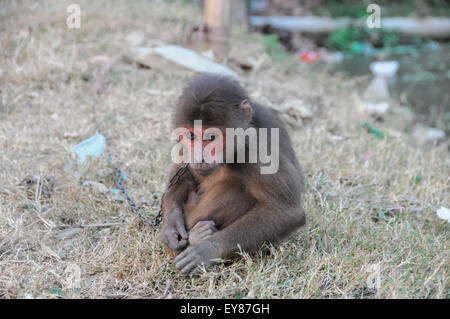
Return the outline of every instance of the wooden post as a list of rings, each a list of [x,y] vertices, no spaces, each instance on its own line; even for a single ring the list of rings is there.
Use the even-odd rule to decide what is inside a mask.
[[[205,0],[204,19],[206,27],[205,41],[207,49],[211,49],[214,53],[225,56],[228,50],[230,34],[230,0]]]

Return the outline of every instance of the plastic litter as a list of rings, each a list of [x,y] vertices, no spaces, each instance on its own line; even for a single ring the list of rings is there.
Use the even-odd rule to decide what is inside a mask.
[[[363,99],[369,102],[381,102],[388,101],[390,98],[389,90],[386,81],[384,77],[383,77],[378,76],[373,79],[363,93]]]
[[[383,139],[384,137],[384,133],[381,131],[376,129],[368,122],[364,122],[362,126],[367,128],[369,133],[373,134],[379,139]]]
[[[447,220],[447,222],[450,222],[450,209],[443,207],[442,207],[436,211],[437,215],[440,219]]]
[[[374,103],[365,101],[359,101],[359,109],[362,113],[366,111],[370,113],[379,114],[385,114],[389,108],[390,104],[387,102],[378,102]]]
[[[317,51],[301,51],[299,54],[300,59],[303,61],[313,63],[318,62],[320,59],[320,53]]]
[[[370,64],[370,69],[372,73],[376,76],[385,77],[394,77],[399,67],[399,63],[396,61],[380,61],[378,62],[374,62]]]
[[[106,145],[106,141],[105,137],[96,131],[96,134],[90,138],[83,141],[79,144],[74,147],[73,150],[78,156],[78,163],[83,164],[86,160],[87,157],[89,157],[95,160],[95,159],[99,158],[101,154],[105,151]]]
[[[213,73],[231,77],[236,79],[238,78],[238,74],[222,64],[216,63],[192,50],[182,47],[174,45],[164,45],[153,48],[145,47],[134,47],[130,48],[131,56],[132,59],[150,67],[162,67],[163,64],[159,61],[152,60],[150,56],[159,56],[169,61],[173,64],[201,73]]]

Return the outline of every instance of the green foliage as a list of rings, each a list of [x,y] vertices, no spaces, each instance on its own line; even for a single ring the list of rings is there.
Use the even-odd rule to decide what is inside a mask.
[[[373,49],[373,47],[380,48],[387,48],[394,47],[405,41],[411,42],[414,39],[406,39],[406,37],[396,32],[388,30],[382,28],[378,29],[371,29],[364,27],[347,26],[339,29],[330,34],[326,41],[327,46],[332,50],[347,51],[354,53],[364,53]]]
[[[415,0],[377,0],[376,2],[368,0],[357,1],[345,0],[323,0],[311,9],[315,14],[334,17],[348,17],[359,18],[367,15],[366,9],[369,4],[374,3],[378,4],[382,9],[382,15],[386,17],[405,16],[410,16],[414,14],[425,14],[435,16],[448,16],[450,13],[450,4],[448,0],[422,0],[423,5],[418,7]]]
[[[279,40],[279,39],[278,35],[274,34],[271,34],[267,35],[263,35],[260,40],[266,52],[274,59],[280,61],[285,59],[286,57],[286,53],[283,48]]]
[[[367,4],[363,1],[358,1],[346,2],[345,4],[340,0],[325,0],[322,5],[315,9],[315,11],[320,11],[317,13],[323,13],[327,15],[331,15],[331,17],[361,17],[366,14],[366,10]]]
[[[330,34],[326,41],[328,47],[335,50],[348,51],[353,43],[360,42],[364,41],[366,37],[364,33],[361,29],[352,27],[344,27],[337,30]]]

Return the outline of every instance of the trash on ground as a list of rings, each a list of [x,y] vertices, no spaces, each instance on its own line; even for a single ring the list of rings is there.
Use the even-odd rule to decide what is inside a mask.
[[[366,112],[374,114],[385,114],[391,105],[387,102],[370,102],[359,100],[358,103],[359,101],[358,107],[361,112]]]
[[[95,160],[103,153],[106,147],[106,141],[103,135],[97,132],[96,134],[90,138],[83,141],[79,144],[75,146],[73,150],[78,156],[78,163],[83,164],[88,156],[89,157]]]
[[[363,127],[366,127],[369,133],[373,134],[374,135],[379,139],[383,139],[384,137],[384,133],[381,131],[376,129],[368,122],[364,122],[363,125]]]
[[[231,77],[237,79],[239,75],[224,65],[214,62],[207,58],[189,49],[174,45],[165,45],[153,48],[147,47],[138,47],[130,48],[130,55],[127,57],[132,60],[151,68],[156,68],[164,70],[173,68],[174,64],[199,73],[213,73]]]
[[[396,61],[378,61],[376,62],[372,62],[370,65],[370,69],[374,76],[377,77],[394,77],[399,67],[399,63]]]
[[[307,62],[314,63],[319,61],[320,59],[320,53],[317,51],[312,51],[309,50],[305,51],[301,51],[298,53],[299,55],[300,60]]]
[[[374,49],[372,44],[370,43],[364,42],[360,42],[354,41],[356,42],[352,42],[349,49],[350,49],[350,52],[355,53],[363,54],[368,55],[372,53],[373,53]]]
[[[447,222],[450,222],[450,209],[443,207],[442,207],[436,211],[437,215],[440,219],[447,220]]]
[[[203,56],[211,60],[215,60],[215,55],[213,51],[211,50],[206,50],[208,51],[203,51],[201,52],[202,56]]]
[[[386,101],[390,99],[389,89],[388,88],[385,78],[376,76],[365,90],[363,93],[362,98],[367,101],[372,102],[381,102]]]
[[[425,126],[425,125],[419,123],[414,126],[414,128],[412,134],[413,139],[419,143],[422,144],[438,144],[444,140],[446,135],[444,131],[434,128]]]

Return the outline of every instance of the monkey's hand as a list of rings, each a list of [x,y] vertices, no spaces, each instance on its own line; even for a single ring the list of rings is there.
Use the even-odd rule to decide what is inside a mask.
[[[202,241],[198,244],[189,246],[181,253],[175,258],[176,269],[180,270],[182,274],[192,276],[200,275],[201,269],[199,266],[203,266],[207,268],[213,264],[215,258],[219,258],[218,246],[216,242],[208,239]]]
[[[189,245],[196,245],[200,244],[200,242],[206,239],[218,230],[216,229],[215,225],[215,222],[211,220],[204,220],[206,221],[201,221],[197,222],[193,228],[189,231]]]
[[[184,249],[188,244],[188,234],[186,230],[182,211],[178,208],[172,210],[166,214],[162,227],[161,239],[173,252],[178,252]]]

